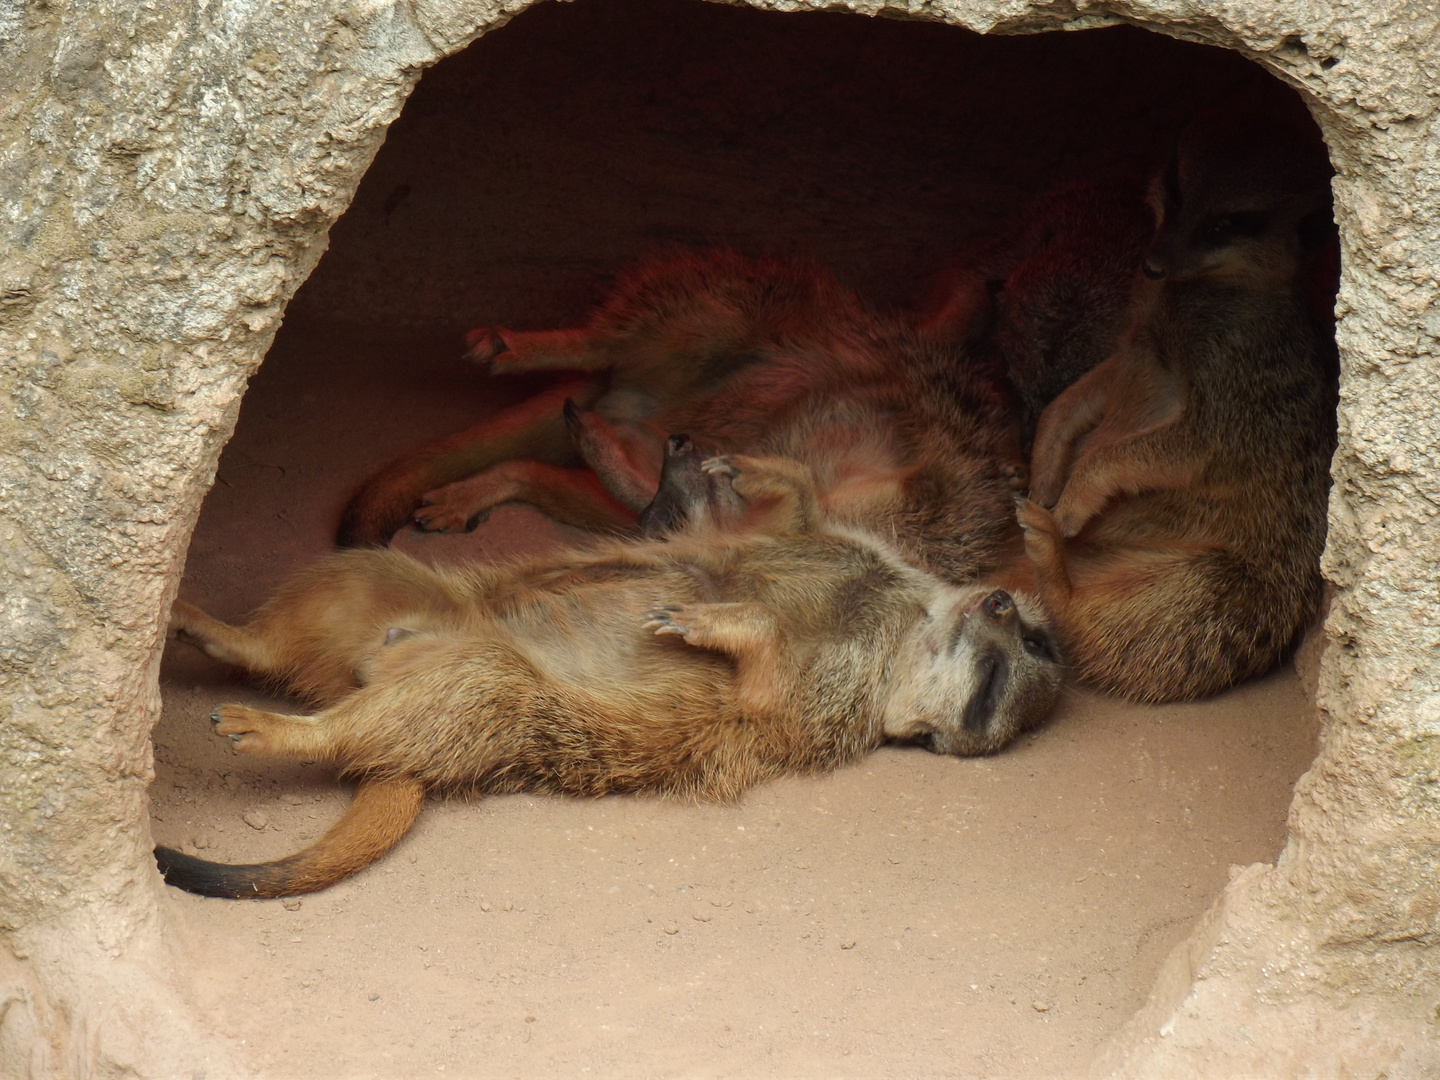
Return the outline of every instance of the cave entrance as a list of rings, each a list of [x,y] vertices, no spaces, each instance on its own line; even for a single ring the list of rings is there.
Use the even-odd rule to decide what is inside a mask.
[[[1225,884],[1228,866],[1276,858],[1294,781],[1314,756],[1315,722],[1308,694],[1288,668],[1211,702],[1151,710],[1072,693],[1049,728],[994,759],[958,761],[894,749],[833,777],[768,784],[734,807],[680,807],[624,798],[591,804],[522,797],[434,805],[384,863],[296,907],[169,897],[215,966],[198,977],[235,1022],[269,1030],[260,1062],[288,1072],[475,1070],[699,1071],[716,1063],[788,1071],[1068,1073],[1141,1004],[1165,955]],[[584,0],[537,6],[427,72],[392,129],[253,382],[193,538],[182,593],[224,618],[237,618],[329,545],[340,509],[358,482],[390,458],[533,392],[538,383],[491,380],[459,359],[464,330],[489,323],[532,330],[579,323],[601,284],[640,255],[677,244],[816,258],[871,301],[916,309],[960,253],[1020,218],[1033,198],[1064,182],[1149,171],[1164,159],[1184,118],[1198,108],[1292,93],[1240,56],[1126,27],[993,39],[938,24],[821,13],[777,14],[677,0]],[[235,759],[201,720],[217,701],[264,697],[191,651],[171,646],[162,675],[166,711],[155,735],[154,833],[159,841],[230,862],[277,858],[317,836],[346,802],[325,770]],[[559,534],[527,510],[505,508],[473,535],[401,542],[431,558],[495,557]]]

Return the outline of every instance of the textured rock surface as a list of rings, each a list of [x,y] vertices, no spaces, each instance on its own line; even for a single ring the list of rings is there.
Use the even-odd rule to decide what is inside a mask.
[[[62,6],[0,2],[0,576],[0,779],[0,1073],[174,1073],[237,1068],[186,1012],[182,965],[160,917],[143,813],[162,626],[194,520],[249,376],[265,353],[287,300],[312,267],[420,69],[508,18],[515,7],[450,0],[249,3],[166,0]],[[1414,6],[1166,2],[1079,6],[951,1],[851,7],[946,21],[988,33],[1094,25],[1117,18],[1246,53],[1307,93],[1332,150],[1345,261],[1339,333],[1344,372],[1327,571],[1338,586],[1319,686],[1326,724],[1320,757],[1296,790],[1289,845],[1277,866],[1240,874],[1105,1063],[1132,1076],[1389,1069],[1390,1077],[1434,1071],[1440,983],[1427,952],[1440,929],[1440,494],[1436,281],[1440,258],[1440,132],[1436,131],[1437,15]]]

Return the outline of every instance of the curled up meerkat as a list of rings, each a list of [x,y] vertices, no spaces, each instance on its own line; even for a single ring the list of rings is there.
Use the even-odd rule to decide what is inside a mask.
[[[1032,454],[1032,498],[1018,511],[1037,591],[1054,619],[1077,675],[1099,688],[1139,700],[1165,702],[1209,695],[1272,668],[1307,622],[1319,592],[1329,473],[1336,428],[1334,342],[1313,316],[1306,270],[1312,252],[1332,235],[1328,161],[1318,136],[1259,117],[1209,113],[1192,121],[1154,195],[1160,226],[1145,258],[1132,329],[1115,353],[1058,396],[1041,415]]]
[[[823,522],[810,468],[788,459],[734,456],[671,472],[669,483],[727,488],[724,528],[683,523],[668,541],[607,542],[591,550],[499,566],[433,570],[393,550],[340,552],[301,574],[241,627],[229,626],[178,600],[171,626],[212,656],[275,680],[319,706],[314,713],[293,716],[228,704],[211,714],[217,732],[239,752],[329,762],[359,781],[354,802],[342,819],[313,846],[277,862],[242,867],[208,862],[160,846],[155,855],[168,883],[208,896],[273,897],[320,889],[380,858],[409,829],[430,790],[598,795],[629,791],[726,800],[767,778],[835,769],[889,740],[915,742],[939,753],[978,754],[997,750],[1045,717],[1061,687],[1062,667],[1047,626],[1029,597],[984,581],[956,587],[906,563],[881,539]]]

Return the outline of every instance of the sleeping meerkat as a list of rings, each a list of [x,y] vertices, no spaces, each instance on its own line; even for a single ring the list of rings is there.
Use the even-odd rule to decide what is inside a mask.
[[[597,795],[641,791],[724,800],[777,775],[833,770],[893,738],[951,754],[991,753],[1045,718],[1061,686],[1061,666],[1047,627],[1030,599],[990,583],[953,586],[902,561],[888,545],[865,534],[823,524],[809,467],[790,460],[735,457],[707,461],[702,470],[673,470],[669,483],[692,483],[698,475],[724,480],[740,505],[719,530],[692,522],[663,542],[610,542],[593,550],[502,566],[439,570],[392,551],[341,552],[300,575],[238,629],[177,600],[171,626],[212,656],[276,680],[321,706],[313,715],[283,715],[238,705],[222,705],[212,715],[216,730],[241,752],[330,762],[360,781],[354,802],[342,819],[313,846],[275,863],[223,866],[157,847],[156,859],[169,884],[209,896],[272,897],[320,889],[376,860],[409,830],[429,789]]]
[[[338,539],[343,546],[382,545],[408,520],[429,531],[463,532],[502,501],[525,501],[564,523],[601,530],[628,531],[658,490],[665,437],[687,431],[701,454],[734,453],[795,458],[813,467],[827,520],[885,536],[906,560],[958,583],[993,569],[1019,543],[1008,474],[1022,459],[1018,435],[993,371],[959,347],[945,344],[878,315],[821,269],[807,263],[745,258],[727,251],[652,259],[621,279],[583,327],[556,331],[479,330],[471,333],[471,358],[499,374],[544,371],[565,372],[554,387],[470,430],[405,456],[370,479],[347,508]]]
[[[1336,433],[1334,343],[1313,317],[1306,266],[1311,253],[1332,234],[1328,161],[1318,137],[1303,139],[1262,120],[1213,113],[1193,121],[1154,196],[1161,225],[1145,259],[1137,322],[1119,350],[1055,399],[1040,418],[1032,456],[1032,496],[1019,512],[1038,593],[1053,617],[1078,675],[1099,688],[1138,700],[1158,702],[1206,696],[1272,668],[1305,624],[1318,597],[1331,455]]]

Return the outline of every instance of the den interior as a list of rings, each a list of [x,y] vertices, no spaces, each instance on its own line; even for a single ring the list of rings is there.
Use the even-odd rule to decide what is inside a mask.
[[[1290,665],[1203,704],[1142,708],[1071,689],[1047,726],[994,758],[956,760],[896,747],[832,776],[770,784],[725,807],[618,798],[589,802],[533,797],[432,801],[411,834],[377,866],[304,901],[231,902],[169,892],[169,903],[197,958],[200,994],[267,1075],[598,1074],[1055,1075],[1073,1072],[1141,1005],[1164,958],[1239,866],[1278,856],[1292,786],[1315,752],[1315,710]],[[424,74],[251,385],[190,546],[181,596],[237,620],[296,569],[329,550],[340,510],[359,482],[398,453],[463,427],[537,389],[536,379],[492,379],[461,359],[463,332],[483,324],[535,329],[578,324],[606,281],[637,258],[675,245],[814,257],[877,305],[914,310],[981,239],[1017,226],[1033,198],[1064,182],[1153,171],[1198,107],[1251,104],[1291,92],[1239,56],[1126,27],[992,39],[945,26],[832,13],[777,14],[677,0],[582,0],[536,6]],[[159,842],[231,863],[280,857],[318,837],[349,799],[325,769],[238,759],[204,719],[219,700],[265,701],[267,692],[173,641],[161,672],[165,714],[155,733],[154,834]],[[427,560],[490,558],[584,538],[510,505],[467,536],[400,535],[395,543]]]

